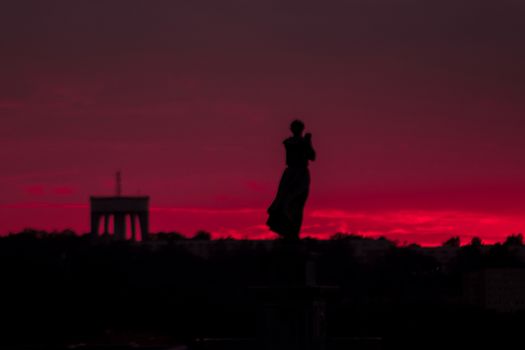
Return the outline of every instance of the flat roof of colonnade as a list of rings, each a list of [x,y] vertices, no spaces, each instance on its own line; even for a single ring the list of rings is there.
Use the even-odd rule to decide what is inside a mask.
[[[91,196],[90,199],[91,208],[91,212],[95,213],[99,212],[103,213],[112,212],[145,212],[149,211],[149,196]]]

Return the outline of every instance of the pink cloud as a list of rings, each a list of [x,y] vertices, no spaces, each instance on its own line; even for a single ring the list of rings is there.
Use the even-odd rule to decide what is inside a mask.
[[[389,210],[359,211],[332,209],[315,209],[305,211],[302,236],[326,239],[337,232],[348,232],[370,237],[384,236],[402,243],[418,243],[424,245],[438,245],[452,236],[459,235],[465,244],[474,236],[478,236],[488,243],[502,241],[507,235],[523,231],[525,219],[517,214],[488,214],[484,212],[453,210]],[[202,229],[212,232],[215,238],[233,237],[239,239],[271,239],[277,237],[264,225],[267,215],[264,208],[252,207],[224,208],[152,206],[151,211],[151,231],[177,231],[189,236]],[[63,227],[70,227],[80,232],[87,232],[89,228],[89,203],[16,202],[0,205],[2,232],[19,229],[28,226],[46,229],[55,229]],[[69,213],[67,218],[63,217],[65,212]]]
[[[268,186],[262,183],[255,181],[249,181],[245,183],[245,186],[249,189],[254,192],[261,193],[268,193],[269,190]]]
[[[53,192],[58,195],[62,196],[66,196],[71,195],[75,193],[75,189],[73,187],[67,186],[59,186],[53,188]]]
[[[252,208],[235,208],[231,209],[213,208],[194,208],[172,207],[152,207],[150,210],[153,212],[161,212],[184,213],[192,214],[215,215],[241,215],[252,214],[260,212],[260,209]]]
[[[311,211],[311,218],[323,222],[338,222],[348,231],[368,236],[384,236],[394,239],[433,245],[438,244],[453,235],[458,235],[466,239],[476,236],[482,237],[488,242],[500,241],[506,235],[521,231],[525,226],[525,218],[516,214],[491,214],[483,212],[452,210],[403,210],[365,211],[351,211],[323,209]]]
[[[23,189],[25,193],[31,196],[41,196],[45,194],[45,189],[43,185],[28,185],[30,186],[25,186]]]

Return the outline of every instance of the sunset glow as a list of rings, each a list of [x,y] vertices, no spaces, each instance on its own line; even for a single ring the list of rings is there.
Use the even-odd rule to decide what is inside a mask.
[[[524,137],[525,47],[523,43],[525,5],[511,0],[481,1],[475,10],[462,1],[406,1],[393,6],[386,1],[336,1],[320,8],[314,2],[206,1],[207,6],[167,2],[116,1],[106,2],[72,1],[40,2],[29,8],[14,1],[0,9],[0,194],[0,236],[27,227],[89,231],[89,195],[113,195],[115,171],[122,170],[125,195],[151,195],[151,231],[178,231],[190,236],[200,229],[212,232],[215,237],[275,238],[265,227],[266,213],[285,165],[282,140],[288,136],[288,123],[295,118],[303,118],[319,156],[311,165],[312,185],[304,221],[304,235],[323,239],[340,231],[433,245],[457,234],[466,242],[478,235],[486,242],[502,241],[509,234],[525,231],[525,186]]]

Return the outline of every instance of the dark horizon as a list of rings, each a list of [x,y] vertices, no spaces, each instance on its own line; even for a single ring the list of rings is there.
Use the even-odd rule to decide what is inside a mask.
[[[216,241],[250,241],[257,242],[272,241],[276,242],[283,241],[283,237],[276,235],[267,238],[255,239],[246,236],[239,238],[232,236],[221,237],[213,233],[202,229],[192,233],[185,233],[175,230],[158,231],[150,232],[147,238],[133,239],[129,228],[126,231],[125,237],[121,238],[116,236],[111,227],[108,233],[101,232],[94,238],[92,232],[78,232],[72,229],[52,230],[49,231],[31,227],[27,227],[19,231],[10,231],[2,235],[0,233],[0,239],[5,238],[11,238],[15,236],[20,235],[31,238],[57,238],[61,236],[90,237],[95,243],[99,238],[101,242],[125,242],[141,244],[144,243],[167,242]],[[319,241],[375,241],[388,242],[392,247],[403,248],[431,248],[447,247],[451,248],[470,247],[480,247],[515,246],[523,246],[523,233],[514,233],[506,235],[501,241],[493,242],[488,242],[477,236],[473,236],[466,240],[460,236],[451,235],[441,242],[437,244],[420,244],[416,242],[393,240],[383,236],[379,236],[371,237],[349,232],[335,232],[322,238],[318,238],[309,236],[301,236],[300,240],[304,242]]]
[[[419,249],[415,247],[396,247],[385,241],[364,242],[354,237],[341,237],[323,242],[310,240],[261,242],[247,241],[213,241],[202,250],[203,244],[179,244],[165,236],[158,245],[134,244],[125,241],[67,235],[38,236],[26,234],[0,238],[0,254],[3,287],[0,291],[0,299],[6,301],[0,325],[4,331],[0,340],[0,347],[32,349],[81,347],[85,349],[118,348],[201,350],[246,349],[276,350],[274,346],[263,346],[264,328],[270,326],[265,308],[276,306],[267,299],[280,303],[281,308],[300,306],[298,323],[303,324],[308,318],[309,294],[316,309],[324,308],[318,323],[326,328],[325,347],[312,347],[319,350],[357,349],[362,350],[420,349],[423,343],[427,349],[441,349],[451,344],[463,348],[491,346],[503,349],[514,347],[521,336],[520,328],[525,316],[525,248],[522,237],[515,237],[503,245],[485,247],[475,244],[459,248],[451,242],[453,249]],[[273,321],[286,332],[289,320],[285,311],[274,316]],[[321,304],[316,290],[329,292]],[[303,336],[310,340],[320,333],[306,332]],[[305,348],[288,346],[285,350],[301,350]]]

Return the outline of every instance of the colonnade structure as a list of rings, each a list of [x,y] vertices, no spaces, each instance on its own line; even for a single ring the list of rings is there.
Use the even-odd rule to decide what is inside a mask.
[[[101,221],[103,221],[103,234],[110,235],[110,219],[113,219],[113,235],[116,240],[125,240],[129,238],[135,241],[144,240],[148,240],[149,230],[149,196],[137,196],[133,197],[127,196],[119,197],[94,197],[90,197],[91,213],[91,234],[94,236],[100,236],[100,231]],[[126,236],[127,229],[126,224],[128,220],[131,225],[131,237]],[[137,222],[140,229],[140,239],[137,233]]]
[[[112,228],[113,237],[117,240],[125,240],[129,238],[135,241],[143,240],[147,240],[149,235],[149,196],[121,196],[122,191],[121,180],[121,174],[120,171],[116,173],[116,196],[90,196],[91,227],[91,235],[98,237],[100,234],[100,224],[103,219],[103,235],[109,235]],[[126,236],[127,231],[126,222],[130,221],[131,237]],[[137,234],[137,222],[140,229],[140,238]],[[113,228],[110,227],[110,219],[113,219]]]

